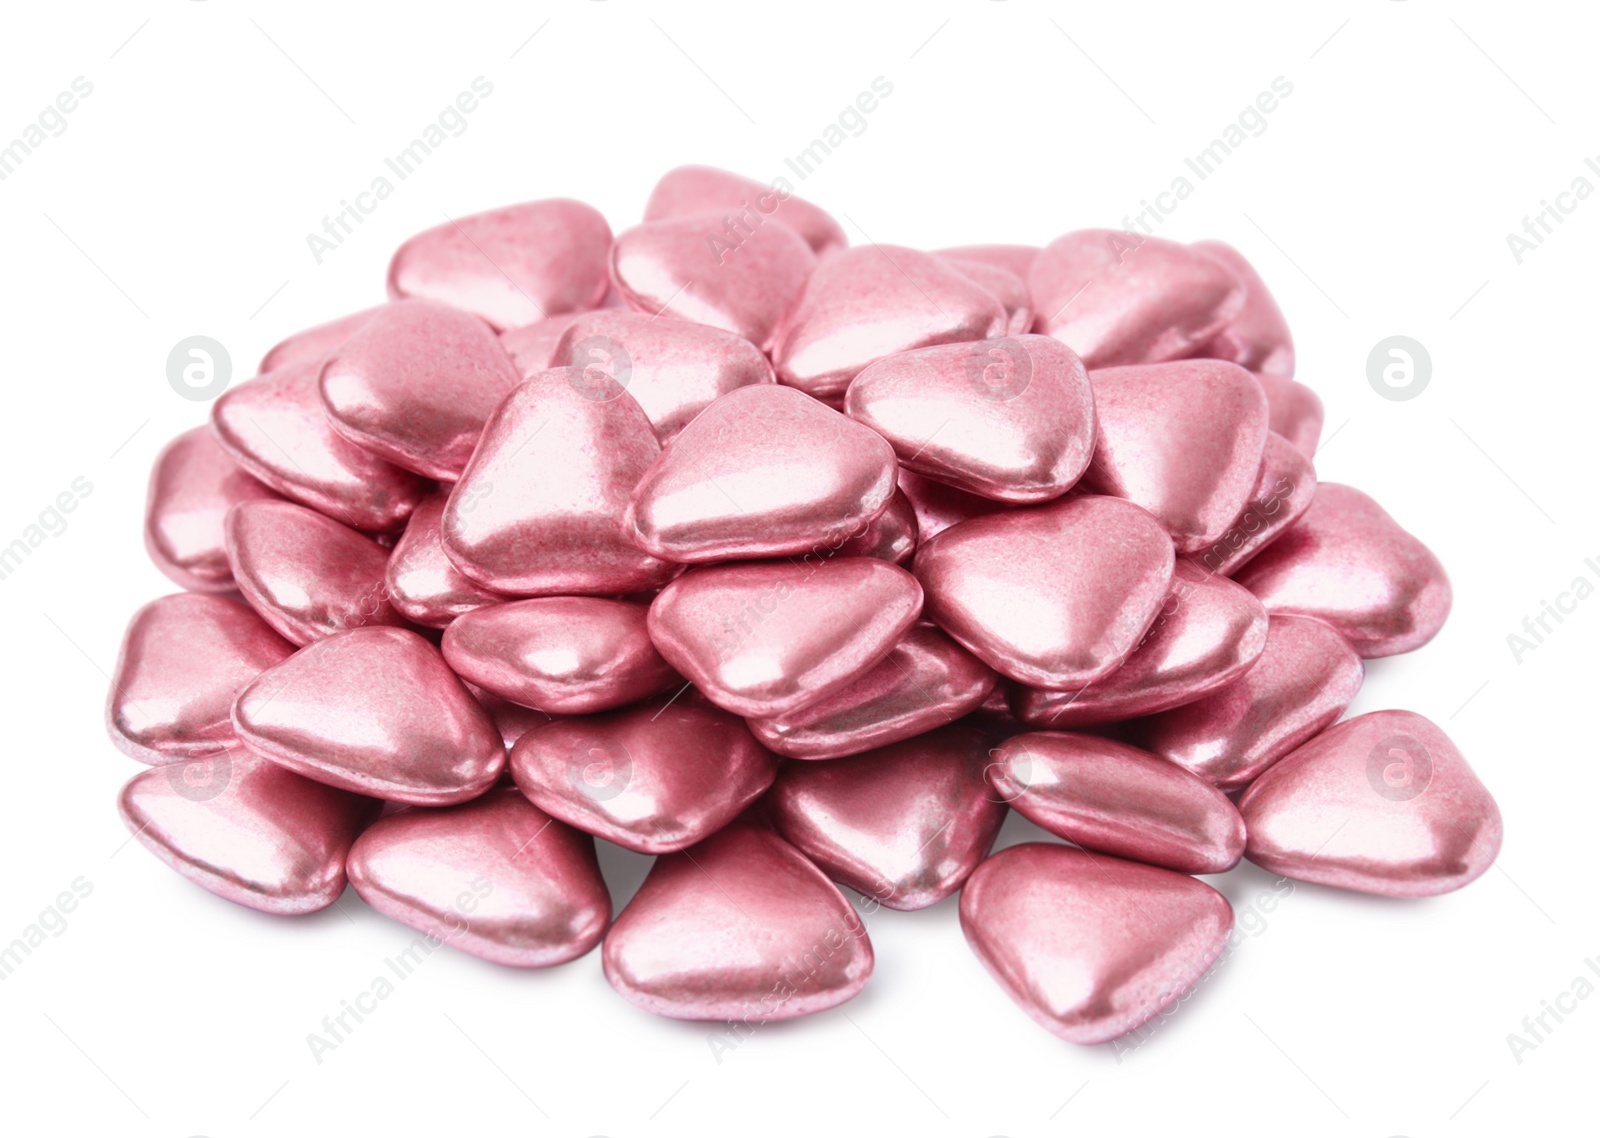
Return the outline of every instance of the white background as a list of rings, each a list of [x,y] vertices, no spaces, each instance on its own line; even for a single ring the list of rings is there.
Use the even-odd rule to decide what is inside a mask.
[[[585,1135],[883,1132],[953,1135],[1257,1131],[1388,1136],[1535,1132],[1563,1112],[1569,1134],[1590,1127],[1600,999],[1592,997],[1518,1064],[1505,1039],[1600,956],[1594,877],[1596,600],[1589,600],[1518,664],[1505,638],[1600,556],[1594,513],[1597,196],[1517,265],[1505,237],[1600,157],[1592,5],[1343,2],[1285,5],[957,3],[342,5],[137,0],[130,4],[8,5],[0,37],[0,140],[9,140],[79,75],[94,92],[0,187],[0,308],[6,324],[3,545],[80,475],[94,492],[0,589],[8,737],[0,805],[0,942],[10,942],[79,875],[94,887],[68,923],[0,984],[0,1109],[7,1132],[231,1135],[458,1130]],[[319,1066],[304,1040],[411,938],[354,897],[311,919],[271,919],[202,893],[125,839],[113,798],[138,767],[111,748],[100,723],[107,678],[128,615],[172,587],[146,561],[139,534],[147,468],[163,442],[207,414],[168,387],[164,360],[179,338],[205,333],[230,349],[238,382],[281,335],[380,300],[388,255],[410,233],[486,207],[560,194],[593,201],[619,230],[635,222],[659,173],[694,160],[769,179],[880,75],[895,91],[799,190],[840,217],[854,240],[936,247],[978,241],[1042,243],[1074,227],[1120,225],[1280,75],[1294,92],[1158,232],[1231,241],[1257,264],[1291,318],[1305,380],[1328,406],[1319,475],[1369,490],[1442,556],[1455,582],[1455,613],[1439,638],[1414,656],[1375,662],[1354,710],[1411,707],[1444,724],[1502,804],[1507,834],[1500,864],[1463,893],[1400,903],[1301,885],[1141,1050],[1126,1056],[1064,1044],[1030,1023],[989,980],[961,940],[954,899],[926,912],[869,917],[878,970],[862,996],[832,1013],[765,1028],[717,1063],[704,1026],[653,1019],[614,996],[594,955],[548,972],[520,973],[439,951]],[[495,86],[468,123],[319,266],[304,239],[479,75]],[[1434,361],[1430,387],[1408,403],[1380,398],[1365,378],[1368,350],[1396,332],[1423,342]],[[1248,866],[1215,881],[1243,914],[1271,879]],[[646,859],[611,850],[604,861],[620,905],[642,879]],[[1004,844],[1038,834],[1013,817]]]

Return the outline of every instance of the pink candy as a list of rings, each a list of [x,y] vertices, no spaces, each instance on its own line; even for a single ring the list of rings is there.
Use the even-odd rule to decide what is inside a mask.
[[[1297,381],[1289,326],[1258,273],[1232,247],[1081,229],[1042,247],[857,247],[820,207],[733,174],[683,166],[660,180],[640,221],[617,234],[592,207],[558,198],[463,217],[412,238],[393,257],[387,302],[288,337],[156,461],[144,524],[151,559],[187,592],[152,602],[129,625],[106,709],[113,744],[143,764],[118,805],[142,844],[212,894],[277,915],[332,905],[348,882],[372,908],[439,941],[507,967],[547,968],[591,953],[623,999],[656,1015],[753,1025],[828,1010],[860,992],[875,967],[864,914],[931,907],[960,892],[959,921],[975,955],[1025,1013],[1064,1040],[1099,1043],[1136,1029],[1179,999],[1223,951],[1234,920],[1227,898],[1189,875],[1226,873],[1243,858],[1284,877],[1403,898],[1460,889],[1489,868],[1502,840],[1496,803],[1440,728],[1412,712],[1380,710],[1339,724],[1372,658],[1421,648],[1451,608],[1450,582],[1435,555],[1362,491],[1316,480],[1321,401]],[[640,891],[615,915],[595,843],[658,856]],[[990,853],[1010,810],[1059,838]]]

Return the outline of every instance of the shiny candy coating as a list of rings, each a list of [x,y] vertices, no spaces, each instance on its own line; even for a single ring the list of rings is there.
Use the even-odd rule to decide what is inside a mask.
[[[872,973],[874,957],[864,924],[838,889],[799,851],[770,830],[738,822],[688,850],[661,857],[605,938],[601,956],[607,980],[630,1004],[655,1014],[680,1019],[736,1022],[748,1028],[829,1009],[857,995]]]
[[[557,965],[586,954],[600,942],[611,918],[611,899],[601,875],[592,839],[554,820],[527,801],[515,788],[500,788],[470,803],[441,809],[412,808],[381,819],[359,836],[348,856],[348,879],[359,895],[376,910],[439,942],[503,965],[530,968]]]
[[[491,605],[460,616],[446,629],[440,649],[456,675],[506,699],[556,715],[578,715],[612,709],[680,685],[682,681],[654,648],[646,629],[646,605],[593,597],[547,597]]]
[[[122,790],[118,803],[120,815],[136,839],[184,877],[227,900],[275,915],[300,915],[323,909],[337,901],[346,884],[345,858],[354,838],[375,810],[372,801],[304,778],[268,760],[237,750],[138,773]]]
[[[1028,277],[1036,314],[1035,330],[1062,340],[1080,356],[1089,369],[1160,362],[1188,357],[1225,327],[1242,311],[1246,291],[1230,269],[1214,258],[1172,241],[1115,230],[1091,229],[1069,233],[1049,245],[1033,263]]]
[[[1009,322],[1000,302],[946,261],[932,255],[903,247],[872,245],[844,250],[821,261],[806,283],[804,292],[787,318],[772,355],[779,381],[822,400],[841,398],[852,379],[869,364],[885,356],[931,345],[989,338],[1003,334]]]
[[[661,451],[652,427],[637,403],[623,397],[620,387],[592,389],[581,371],[555,368],[522,383],[493,414],[469,465],[449,497],[441,525],[443,549],[465,576],[487,589],[515,595],[618,594],[659,587],[677,570],[639,549],[625,535],[621,519],[634,486]]]
[[[902,466],[898,474],[898,486],[911,504],[916,519],[919,542],[923,542],[955,524],[970,518],[998,512],[1003,509],[1003,504],[918,475]]]
[[[714,402],[668,446],[638,481],[623,523],[638,546],[654,556],[679,563],[806,554],[825,557],[845,542],[861,535],[886,507],[897,486],[894,451],[879,435],[791,388],[763,385],[739,388]]]
[[[1187,703],[1229,684],[1248,671],[1266,647],[1269,617],[1259,601],[1244,588],[1181,558],[1175,564],[1172,590],[1145,636],[1120,669],[1078,691],[1054,691],[1016,686],[1012,706],[1019,719],[1039,727],[1065,729],[1150,714]]]
[[[1423,716],[1407,711],[1375,711],[1335,725],[1288,755],[1255,780],[1239,801],[1250,835],[1245,857],[1270,872],[1313,883],[1397,897],[1431,896],[1459,889],[1486,872],[1499,852],[1503,826],[1497,805],[1446,734]]]
[[[1205,548],[1194,553],[1194,560],[1211,572],[1230,577],[1291,526],[1309,507],[1316,491],[1317,480],[1309,458],[1290,441],[1275,432],[1269,431],[1255,482],[1248,496],[1247,504],[1222,536]]]
[[[510,767],[518,787],[535,805],[580,829],[641,853],[660,854],[680,850],[706,838],[728,824],[769,788],[777,769],[777,759],[759,745],[740,719],[720,710],[676,703],[664,708],[649,705],[610,714],[565,718],[524,734],[511,750]]]
[[[791,714],[842,689],[877,664],[916,620],[922,608],[923,590],[914,576],[890,563],[872,558],[840,558],[812,564],[787,561],[695,567],[663,589],[651,605],[648,620],[650,635],[662,655],[716,705],[740,715],[771,718]]]
[[[384,587],[391,607],[409,621],[429,627],[442,628],[464,613],[503,601],[507,598],[477,585],[459,571],[446,555],[441,542],[440,527],[449,489],[443,488],[424,499],[413,512],[389,556],[384,577]]]
[[[664,444],[719,397],[743,386],[775,383],[770,363],[756,345],[731,333],[689,322],[620,309],[585,314],[574,320],[563,335],[554,356],[555,365],[597,370],[620,384],[642,407]]]
[[[652,221],[619,235],[611,251],[611,275],[615,287],[632,309],[694,322],[735,333],[765,351],[815,266],[817,259],[803,238],[782,224],[763,224],[752,228],[734,248],[721,248],[726,216],[718,211]]]
[[[907,495],[897,488],[883,511],[859,533],[839,546],[833,555],[843,557],[876,557],[903,566],[909,563],[916,549],[919,533],[915,508]]]
[[[1084,488],[1129,499],[1150,511],[1167,526],[1179,553],[1196,553],[1219,540],[1245,507],[1258,476],[1268,434],[1268,408],[1260,384],[1245,370],[1223,361],[1192,360],[1163,364],[1105,369],[1090,374],[1100,432],[1093,459],[1084,477]]]
[[[389,554],[373,540],[304,506],[282,501],[250,501],[236,506],[226,518],[227,551],[240,592],[262,618],[292,644],[301,645],[363,625],[403,625],[404,620],[389,604],[384,583]]]
[[[125,754],[144,763],[157,764],[219,753],[237,745],[230,714],[235,698],[263,671],[289,657],[295,649],[246,606],[228,598],[196,594],[176,594],[148,603],[135,614],[125,633],[107,699],[106,723],[112,743]]]
[[[1278,760],[1334,723],[1356,697],[1365,674],[1362,660],[1333,627],[1309,617],[1271,615],[1264,650],[1249,670],[1229,685],[1199,700],[1130,725],[1131,740],[1226,791],[1241,790]]]
[[[1270,430],[1286,438],[1310,460],[1317,451],[1324,420],[1324,412],[1321,400],[1312,389],[1291,379],[1263,373],[1257,375],[1268,400]]]
[[[1258,596],[1269,612],[1318,617],[1339,630],[1365,659],[1409,652],[1427,643],[1440,630],[1450,610],[1453,590],[1443,567],[1433,553],[1363,492],[1343,484],[1320,483],[1309,508],[1294,525],[1237,573],[1235,579]]]
[[[1190,247],[1226,265],[1246,291],[1243,306],[1228,324],[1195,352],[1197,356],[1229,360],[1254,372],[1290,378],[1294,375],[1295,357],[1291,334],[1284,316],[1257,272],[1238,251],[1222,241],[1200,241]]]
[[[519,381],[518,372],[493,332],[478,318],[434,301],[408,300],[385,306],[326,359],[318,388],[334,428],[355,444],[398,466],[435,479],[455,479],[468,462],[489,415]]]
[[[487,714],[450,671],[436,649],[416,633],[393,627],[357,628],[314,643],[257,677],[238,697],[232,719],[239,738],[247,748],[305,776],[352,791],[412,805],[451,805],[479,796],[495,783],[506,761],[501,737]]]
[[[201,426],[181,434],[164,448],[153,466],[147,494],[144,529],[145,547],[158,568],[182,588],[206,592],[222,592],[234,587],[227,557],[223,521],[229,509],[240,501],[277,498],[271,489],[244,471],[221,447],[209,427]]]
[[[868,366],[851,383],[845,398],[845,413],[888,439],[903,466],[924,476],[988,498],[1021,504],[1050,500],[1072,488],[1089,463],[1096,441],[1095,407],[1088,376],[1074,353],[1049,337],[1026,335],[927,348],[886,357]]]
[[[1174,569],[1173,546],[1160,524],[1147,512],[1119,498],[1075,496],[1057,502],[970,519],[925,540],[914,559],[914,571],[926,591],[928,614],[945,631],[1000,673],[1033,686],[1062,690],[1077,690],[1115,671],[1132,652],[1169,595]]]
[[[561,314],[500,333],[500,342],[521,377],[528,378],[556,366],[557,352],[566,330],[578,319],[591,313],[587,310]]]
[[[410,238],[394,255],[387,274],[390,298],[425,297],[474,313],[497,329],[515,328],[564,312],[596,307],[606,291],[606,261],[612,234],[603,216],[586,204],[568,199],[551,199],[521,204],[453,220]]]
[[[1210,784],[1161,758],[1120,742],[1088,734],[1042,731],[1013,736],[999,745],[987,774],[999,798],[1039,826],[1082,847],[1186,873],[1222,873],[1236,866],[1246,846],[1245,823],[1230,800]]]
[[[414,474],[389,463],[347,441],[334,430],[322,406],[317,386],[320,360],[289,365],[226,391],[213,405],[212,422],[220,444],[246,471],[281,494],[355,528],[377,533],[398,529],[425,494],[425,483]]]
[[[257,369],[261,375],[296,364],[317,364],[363,326],[367,320],[380,311],[383,306],[375,306],[304,330],[285,338],[266,353]]]
[[[1128,1033],[1177,1001],[1220,954],[1233,928],[1233,912],[1226,898],[1208,885],[1179,873],[1047,843],[1030,843],[1003,850],[980,865],[963,888],[959,917],[970,947],[1005,992],[1038,1024],[1061,1038],[1080,1044],[1103,1043]]]
[[[1021,335],[1030,331],[1034,321],[1031,297],[1024,277],[988,262],[945,257],[946,261],[964,276],[982,288],[1002,304],[1007,319],[1005,332],[1009,335]]]
[[[983,775],[989,760],[989,736],[967,726],[951,726],[859,755],[824,763],[786,763],[772,791],[770,809],[775,828],[831,877],[892,910],[915,910],[933,905],[956,891],[991,848],[1007,813],[1006,805],[994,797]]]
[[[750,730],[769,748],[787,757],[805,759],[832,759],[888,745],[952,723],[982,705],[996,683],[995,673],[933,625],[924,623],[912,627],[877,665],[846,687],[788,716],[749,719]]]
[[[768,219],[781,223],[801,236],[819,257],[849,244],[843,228],[825,211],[788,191],[714,168],[701,166],[682,166],[667,172],[656,184],[645,207],[644,218],[647,222],[717,211],[734,220],[722,228],[722,239],[731,244],[736,243],[740,229],[747,229]]]

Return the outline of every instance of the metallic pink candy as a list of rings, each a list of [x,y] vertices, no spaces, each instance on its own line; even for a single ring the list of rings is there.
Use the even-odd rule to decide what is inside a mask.
[[[782,186],[771,186],[717,169],[701,166],[682,166],[669,171],[658,181],[645,207],[644,219],[648,222],[689,215],[720,211],[724,219],[719,239],[730,246],[736,246],[742,233],[771,219],[798,233],[819,256],[844,247],[848,242],[841,226],[822,209],[801,199]]]
[[[708,837],[733,820],[772,784],[778,761],[758,743],[740,719],[714,708],[676,704],[664,707],[648,705],[612,714],[565,718],[525,733],[511,750],[510,766],[516,783],[532,802],[559,819],[637,852],[656,854],[678,851]]]
[[[1238,803],[1250,835],[1245,856],[1268,871],[1319,884],[1398,897],[1430,896],[1461,888],[1486,872],[1500,850],[1503,823],[1495,802],[1445,733],[1424,717],[1409,711],[1377,711],[1340,723],[1283,758],[1252,783]]]
[[[1444,568],[1432,552],[1361,491],[1340,484],[1322,483],[1303,516],[1239,572],[1236,580],[1258,596],[1269,612],[1316,617],[1334,626],[1365,659],[1409,652],[1429,642],[1442,626],[1451,606],[1452,590]]]
[[[396,253],[389,267],[388,288],[391,298],[424,297],[475,313],[496,329],[515,328],[556,314],[598,306],[606,291],[606,260],[612,233],[604,218],[590,206],[567,198],[527,203],[452,220],[409,239]]]
[[[1059,1037],[1080,1044],[1103,1043],[1129,1032],[1178,1000],[1222,952],[1234,923],[1228,899],[1206,884],[1180,873],[1052,844],[1032,843],[1008,848],[979,865],[962,891],[959,918],[970,947],[1004,991],[1037,1023]]]
[[[601,877],[592,839],[550,818],[513,788],[502,788],[464,805],[439,809],[415,808],[387,816],[363,832],[350,851],[347,869],[352,886],[370,906],[433,939],[496,963],[518,967],[546,967],[579,957],[599,944],[611,917],[611,897]]]
[[[165,447],[154,463],[148,490],[144,534],[146,548],[157,567],[178,585],[194,591],[222,592],[234,587],[227,556],[223,522],[229,510],[240,501],[277,498],[272,490],[249,474],[223,450],[208,427],[198,427],[179,436]]]
[[[660,857],[605,939],[601,956],[606,978],[622,997],[640,1009],[671,1018],[731,1022],[750,1028],[831,1008],[857,995],[872,973],[874,958],[866,928],[845,897],[803,854],[770,830],[741,821],[687,850]]]

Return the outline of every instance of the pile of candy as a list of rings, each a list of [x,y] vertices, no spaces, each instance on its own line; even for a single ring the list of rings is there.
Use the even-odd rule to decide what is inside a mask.
[[[120,811],[141,842],[186,877],[226,899],[279,915],[323,909],[350,883],[371,906],[430,938],[505,965],[541,968],[602,948],[604,973],[625,1000],[663,1016],[758,1023],[835,1007],[867,983],[874,957],[858,908],[918,909],[961,891],[960,920],[972,949],[1015,1002],[1063,1039],[1096,1043],[1127,1033],[1174,1002],[1214,962],[1233,932],[1229,901],[1194,875],[1224,873],[1242,859],[1296,880],[1404,897],[1459,889],[1491,865],[1502,837],[1497,807],[1443,731],[1410,711],[1378,711],[1336,724],[1363,681],[1363,660],[1417,649],[1441,628],[1451,591],[1439,561],[1363,492],[1314,480],[1321,403],[1297,381],[1286,323],[1256,273],[1228,246],[1078,230],[1044,247],[850,247],[835,220],[789,193],[712,169],[680,168],[658,183],[641,223],[616,237],[596,210],[572,200],[544,200],[467,218],[415,236],[392,259],[389,303],[289,337],[157,460],[148,499],[147,547],[159,567],[188,591],[146,605],[129,626],[109,698],[109,730],[119,749],[150,766],[122,791]],[[593,839],[660,857],[615,921]],[[1009,809],[1067,841],[989,850]]]

